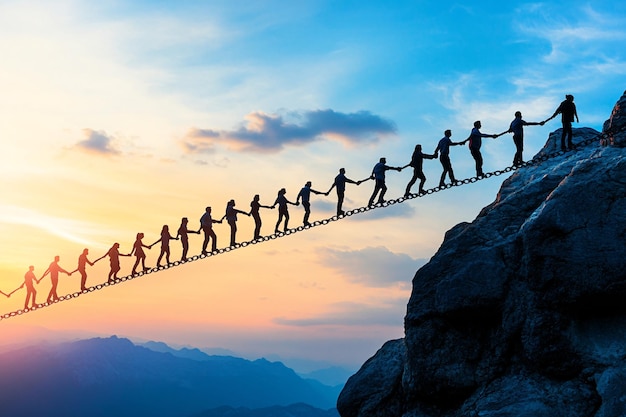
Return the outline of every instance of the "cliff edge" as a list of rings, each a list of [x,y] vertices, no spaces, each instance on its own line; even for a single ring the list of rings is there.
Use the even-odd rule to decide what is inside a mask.
[[[626,161],[623,157],[626,144],[626,91],[617,103],[603,128],[604,135],[590,128],[574,129],[574,143],[591,140],[591,144],[548,160],[539,165],[521,168],[504,181],[494,202],[482,210],[473,222],[459,224],[447,232],[443,243],[430,262],[416,273],[405,319],[405,338],[388,342],[349,379],[338,400],[338,409],[342,417],[373,417],[377,416],[432,417],[504,416],[529,417],[609,417],[626,415]],[[551,134],[540,154],[554,152],[560,140],[560,129]]]

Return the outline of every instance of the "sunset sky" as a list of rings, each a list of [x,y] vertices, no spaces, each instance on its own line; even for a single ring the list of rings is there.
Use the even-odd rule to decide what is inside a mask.
[[[431,154],[445,129],[452,129],[454,141],[466,139],[475,120],[481,120],[485,134],[505,131],[518,109],[528,122],[549,118],[566,93],[574,94],[581,124],[599,130],[626,87],[626,2],[607,1],[504,2],[500,1],[302,1],[20,1],[0,0],[0,139],[2,146],[0,194],[0,291],[9,292],[19,287],[30,264],[39,278],[56,254],[64,268],[72,271],[83,248],[89,248],[91,261],[103,255],[115,241],[128,253],[137,232],[145,232],[144,244],[155,242],[164,223],[175,233],[184,215],[195,229],[206,205],[220,218],[230,198],[245,211],[256,193],[270,206],[283,186],[292,201],[308,179],[316,190],[327,191],[341,166],[354,180],[365,179],[381,155],[393,166],[408,164],[415,143]],[[152,274],[15,318],[0,321],[0,346],[48,337],[125,336],[137,340],[159,340],[174,345],[225,348],[245,357],[299,358],[357,368],[387,340],[400,337],[413,273],[435,253],[448,229],[462,221],[473,221],[481,208],[494,200],[503,176],[348,218],[328,225]],[[510,135],[484,141],[485,172],[510,166],[515,150]],[[525,159],[530,159],[560,125],[557,119],[541,127],[526,127]],[[457,178],[474,176],[473,161],[466,147],[453,147],[450,153]],[[367,182],[359,186],[347,185],[345,209],[365,206],[374,184]],[[312,197],[312,221],[334,215],[335,194]],[[412,172],[388,172],[388,198],[400,198]],[[25,292],[23,288],[8,299],[0,295],[0,313],[23,308]],[[108,259],[89,269],[88,286],[106,281]],[[61,276],[59,295],[79,291],[79,275]],[[253,219],[239,216],[238,242],[252,239]],[[441,164],[426,160],[427,188],[437,187]],[[272,234],[278,210],[262,210],[263,234]],[[215,225],[219,248],[228,245],[229,229],[227,224]],[[51,285],[48,277],[37,286],[37,302],[44,302]],[[290,206],[292,228],[302,224],[303,208]],[[202,238],[192,234],[190,255],[200,253]],[[147,265],[155,266],[159,245],[148,252]],[[120,276],[130,273],[132,259],[124,257]],[[180,242],[173,241],[172,259],[180,259]]]

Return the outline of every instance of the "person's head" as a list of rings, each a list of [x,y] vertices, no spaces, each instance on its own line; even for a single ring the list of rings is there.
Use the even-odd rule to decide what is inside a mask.
[[[474,127],[476,128],[480,128],[481,126],[481,121],[475,121],[474,123]]]
[[[120,245],[119,246],[119,242],[118,244],[117,242],[113,244],[112,248],[117,249],[118,249]]]
[[[32,271],[30,272],[34,271],[34,266],[32,265],[29,266],[29,271]]]
[[[447,129],[449,130],[445,130],[444,135],[444,136],[448,137],[448,138],[452,136],[452,134],[451,130]]]
[[[89,251],[88,252],[88,248],[85,248],[82,253],[84,254],[82,255],[87,255]]]
[[[186,224],[188,223],[188,219],[187,217],[183,217],[181,220],[181,224]]]
[[[168,225],[163,225],[162,229],[162,233],[170,231],[169,230],[169,229]]]
[[[286,193],[286,189],[285,188],[281,188],[278,192],[279,195],[282,195]]]
[[[260,197],[257,193],[253,198],[253,201],[257,202],[258,200],[259,202]]]
[[[421,151],[422,150],[422,146],[421,144],[417,144],[415,147],[416,152],[417,151]]]
[[[138,239],[142,239],[144,236],[144,234],[140,232],[141,233],[137,233],[136,238]]]
[[[570,101],[574,101],[574,96],[570,94],[568,94],[565,96],[566,100]]]
[[[515,113],[515,117],[520,118],[522,117],[522,115],[521,111],[516,111]]]
[[[311,181],[307,181],[305,185],[307,187],[311,187],[312,184]]]
[[[339,173],[341,174],[345,174],[346,171],[345,168],[340,168]]]
[[[58,255],[54,257],[54,261],[57,262],[60,260],[60,255],[59,257]]]
[[[386,163],[386,159],[385,157],[381,157],[379,161],[381,163]]]
[[[229,206],[234,206],[235,204],[235,203],[234,199],[232,199],[226,204]]]
[[[205,212],[209,213],[211,212],[211,208],[212,207],[208,206],[205,208]]]

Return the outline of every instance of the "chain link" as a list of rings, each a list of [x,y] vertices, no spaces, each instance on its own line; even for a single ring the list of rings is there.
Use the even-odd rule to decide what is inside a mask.
[[[230,252],[237,249],[298,233],[319,226],[327,225],[332,222],[345,219],[353,215],[362,214],[374,209],[390,207],[395,204],[432,194],[454,187],[465,185],[495,176],[499,176],[519,169],[539,165],[548,160],[564,155],[569,151],[560,150],[550,153],[536,156],[531,160],[499,170],[488,172],[481,176],[472,177],[429,189],[421,193],[413,194],[379,203],[350,210],[341,215],[337,215],[302,226],[258,238],[247,242],[237,243],[232,246],[218,249],[214,251],[188,257],[186,260],[176,261],[169,264],[148,269],[140,272],[88,287],[84,291],[67,294],[54,301],[41,303],[32,308],[19,309],[0,315],[0,321],[21,315],[53,305],[59,302],[73,299],[103,288],[121,283],[192,262]],[[599,140],[607,139],[611,136],[626,130],[626,125],[618,130],[613,129],[607,132],[603,132],[594,137],[580,142],[574,146],[574,150],[585,147]]]

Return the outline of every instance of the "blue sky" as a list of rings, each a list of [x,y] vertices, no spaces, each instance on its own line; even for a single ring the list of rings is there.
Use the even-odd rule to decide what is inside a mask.
[[[175,228],[183,214],[196,222],[206,204],[220,212],[231,197],[245,211],[253,194],[259,193],[263,204],[272,204],[278,189],[285,186],[292,201],[307,179],[324,192],[341,166],[353,179],[365,179],[381,155],[393,166],[408,164],[415,143],[431,153],[447,128],[457,142],[466,138],[475,120],[481,120],[486,134],[503,132],[519,109],[529,122],[548,118],[567,93],[575,95],[581,125],[599,129],[626,87],[626,4],[612,1],[503,2],[355,1],[212,1],[160,2],[0,1],[0,112],[0,137],[3,153],[0,211],[0,290],[17,286],[29,263],[42,272],[56,252],[71,265],[84,246],[99,256],[115,241],[128,248],[137,230],[145,231],[150,244],[164,222]],[[495,198],[502,176],[354,218],[244,252],[163,273],[157,278],[67,303],[16,320],[15,326],[41,326],[61,332],[110,334],[206,347],[222,347],[254,356],[274,354],[357,366],[389,338],[400,337],[413,272],[436,252],[447,229],[462,221],[470,221]],[[510,165],[515,151],[509,134],[483,144],[486,172]],[[527,127],[524,158],[531,158],[559,126],[558,119],[540,127]],[[457,147],[450,153],[458,179],[473,176],[473,162],[466,148]],[[346,208],[364,206],[371,192],[371,182],[347,188]],[[333,194],[314,198],[312,220],[333,216]],[[401,196],[411,173],[388,173],[389,199]],[[437,161],[425,161],[426,187],[436,187],[441,168]],[[1,308],[20,308],[22,294],[0,302]],[[276,213],[264,212],[264,234],[271,233]],[[93,285],[106,273],[99,264],[88,278]],[[184,281],[193,294],[171,285],[170,277]],[[229,277],[221,283],[205,279],[207,264],[213,276]],[[301,224],[301,208],[293,208],[291,225]],[[226,226],[217,229],[220,246],[228,240]],[[62,292],[76,291],[72,278],[62,282]],[[250,224],[241,218],[240,235],[250,234]],[[48,289],[42,282],[41,300]],[[147,263],[156,263],[152,252]]]

